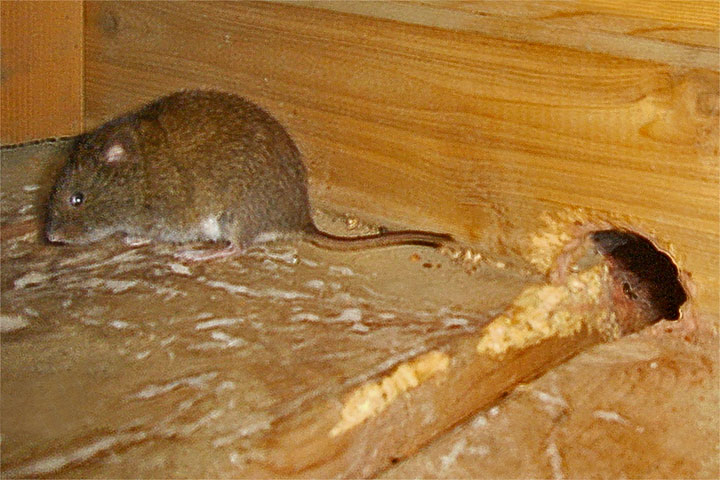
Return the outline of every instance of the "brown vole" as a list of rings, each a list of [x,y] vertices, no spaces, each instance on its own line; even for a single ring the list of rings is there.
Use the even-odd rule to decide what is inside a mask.
[[[96,241],[115,233],[124,233],[129,244],[139,244],[154,240],[165,242],[226,241],[231,245],[220,253],[190,256],[199,259],[234,253],[254,244],[285,237],[302,236],[320,247],[347,250],[403,244],[439,245],[451,240],[450,236],[420,231],[393,232],[361,237],[337,237],[319,231],[311,218],[306,173],[299,150],[284,128],[270,115],[254,104],[236,95],[212,91],[183,91],[161,98],[79,137],[52,191],[46,227],[47,238],[52,242],[79,244]]]

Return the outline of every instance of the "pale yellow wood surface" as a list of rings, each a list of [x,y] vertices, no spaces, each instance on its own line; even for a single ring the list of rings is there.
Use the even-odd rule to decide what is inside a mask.
[[[545,228],[544,217],[584,208],[590,216],[642,231],[672,253],[695,281],[701,310],[718,311],[718,84],[715,4],[691,2],[543,4],[532,7],[520,2],[436,5],[332,4],[319,9],[292,5],[235,3],[87,3],[86,7],[86,119],[90,127],[160,94],[184,87],[217,87],[247,96],[273,112],[288,128],[305,155],[311,171],[314,198],[336,202],[387,222],[448,231],[486,251],[524,258],[533,247],[532,238]],[[373,13],[374,17],[336,12],[328,9]]]
[[[82,128],[83,7],[80,1],[7,1],[0,2],[2,39],[0,123],[0,144],[10,144],[43,138],[77,134]]]
[[[600,264],[568,277],[563,285],[481,264],[472,273],[437,250],[412,246],[351,252],[327,251],[298,241],[254,247],[235,257],[199,263],[182,263],[174,256],[184,247],[168,244],[130,247],[113,238],[91,245],[51,245],[42,240],[42,221],[52,173],[62,165],[69,142],[3,150],[0,211],[0,367],[2,478],[372,478],[394,463],[397,468],[385,475],[406,478],[718,478],[717,440],[718,436],[717,338],[706,333],[688,342],[681,330],[691,322],[662,323],[642,333],[613,342],[612,349],[588,355],[536,383],[529,380],[615,332],[615,318],[627,328],[628,310],[608,301],[612,281]],[[339,234],[351,234],[342,219],[320,214],[320,227]],[[498,402],[498,407],[446,435],[439,435],[472,413]],[[664,332],[671,324],[680,326],[679,335]],[[508,401],[497,401],[520,384]],[[435,436],[438,442],[416,453]]]
[[[262,445],[278,441],[289,420],[316,408],[333,423],[340,421],[339,409],[348,393],[428,351],[448,349],[454,339],[468,338],[534,279],[486,267],[473,275],[434,249],[412,246],[351,252],[327,251],[298,241],[255,247],[231,259],[183,264],[173,256],[185,247],[168,244],[131,248],[111,239],[91,245],[52,245],[42,240],[42,222],[52,174],[67,156],[55,145],[41,145],[3,151],[0,214],[0,333],[2,478],[253,478],[278,476],[273,467],[300,471],[306,458],[264,467],[257,464]],[[334,477],[376,473],[379,460],[355,462],[368,455],[360,450],[345,450],[351,461],[330,463],[327,451],[347,443],[344,436],[329,436],[330,426],[309,436],[310,456],[332,465]],[[481,381],[484,397],[464,397],[463,406],[489,400],[513,383],[571,353],[568,348],[556,348],[496,382]],[[269,450],[267,463],[280,456],[297,457],[298,443]],[[439,428],[457,420],[463,411],[444,409]],[[352,234],[335,222],[319,222],[320,227],[341,234]],[[412,408],[402,418],[413,419]],[[429,433],[413,440],[427,441]]]

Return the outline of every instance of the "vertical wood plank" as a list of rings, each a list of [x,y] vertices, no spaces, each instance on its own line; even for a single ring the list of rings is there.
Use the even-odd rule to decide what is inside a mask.
[[[35,139],[75,134],[82,129],[83,20],[83,7],[80,1],[4,1],[0,4],[2,57],[1,68],[1,112],[0,143],[11,144]]]

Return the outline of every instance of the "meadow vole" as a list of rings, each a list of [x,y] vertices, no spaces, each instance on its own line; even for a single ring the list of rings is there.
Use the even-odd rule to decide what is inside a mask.
[[[323,248],[349,250],[403,244],[439,245],[451,240],[450,236],[420,231],[399,231],[361,237],[337,237],[318,231],[311,217],[306,173],[299,150],[284,128],[270,115],[253,103],[236,95],[212,91],[182,91],[161,98],[79,137],[52,191],[46,226],[46,236],[52,242],[79,244],[92,242],[116,233],[124,233],[129,244],[139,244],[155,240],[163,242],[226,241],[231,245],[221,252],[198,254],[190,258],[201,259],[235,253],[251,245],[286,237],[301,236]]]

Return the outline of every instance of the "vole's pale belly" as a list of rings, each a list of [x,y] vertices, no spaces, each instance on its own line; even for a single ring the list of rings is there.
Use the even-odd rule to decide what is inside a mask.
[[[223,231],[217,217],[211,215],[201,220],[197,228],[199,240],[216,241],[223,240],[227,240],[227,232],[223,232]],[[254,243],[262,243],[271,242],[287,237],[288,233],[282,234],[278,232],[269,231],[258,234],[252,241]]]
[[[215,216],[209,216],[201,221],[199,229],[202,236],[204,240],[216,241],[221,239],[222,233],[219,222]]]
[[[163,242],[182,243],[198,241],[214,241],[227,240],[227,232],[223,231],[217,216],[209,215],[200,220],[192,223],[185,223],[179,222],[175,223],[166,221],[160,222],[154,225],[148,230],[139,230],[129,229],[125,232],[131,236],[148,237]]]

